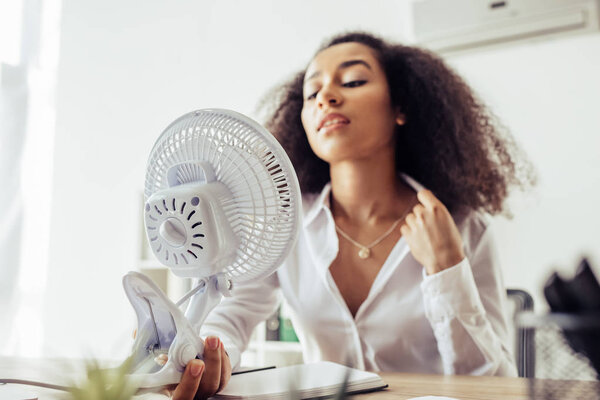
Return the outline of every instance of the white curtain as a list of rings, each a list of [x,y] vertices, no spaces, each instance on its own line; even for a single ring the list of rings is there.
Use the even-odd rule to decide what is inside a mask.
[[[43,329],[41,316],[46,275],[49,235],[53,142],[54,134],[54,104],[59,35],[59,20],[60,0],[24,0],[1,4],[0,12],[0,25],[14,27],[12,32],[0,32],[3,36],[0,60],[0,355],[41,355]]]

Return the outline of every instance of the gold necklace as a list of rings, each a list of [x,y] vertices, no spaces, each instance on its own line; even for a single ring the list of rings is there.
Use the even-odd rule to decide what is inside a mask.
[[[348,234],[341,230],[337,224],[334,219],[334,224],[337,232],[355,246],[359,248],[358,255],[361,259],[365,259],[369,258],[371,253],[371,249],[382,241],[389,236],[400,222],[405,218],[408,213],[412,208],[412,203],[406,210],[402,216],[402,217],[395,221],[391,227],[379,237],[369,245],[363,245],[352,238]]]

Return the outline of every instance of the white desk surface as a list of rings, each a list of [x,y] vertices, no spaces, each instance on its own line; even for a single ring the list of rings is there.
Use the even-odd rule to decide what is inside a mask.
[[[37,381],[56,385],[69,386],[76,382],[80,382],[85,376],[85,362],[81,360],[51,359],[42,359],[6,357],[0,357],[0,380],[5,379],[16,379]],[[11,386],[11,390],[21,390],[23,393],[36,395],[39,400],[61,399],[65,400],[69,399],[68,393],[64,391],[37,386],[12,384],[0,385],[0,400],[4,400],[10,398],[16,400],[14,396],[8,397],[2,394],[8,392],[7,386]],[[143,393],[135,397],[136,400],[164,400],[169,398],[166,394],[154,393]]]

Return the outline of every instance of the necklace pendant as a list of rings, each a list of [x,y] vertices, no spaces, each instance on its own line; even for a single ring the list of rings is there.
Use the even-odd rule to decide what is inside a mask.
[[[365,259],[369,257],[370,255],[370,249],[365,247],[363,247],[359,250],[358,255],[361,259]]]

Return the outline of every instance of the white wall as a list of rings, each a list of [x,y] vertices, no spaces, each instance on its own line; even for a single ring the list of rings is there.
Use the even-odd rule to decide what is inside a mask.
[[[600,174],[600,73],[600,33],[569,37],[548,41],[541,41],[456,57],[448,61],[461,73],[506,125],[527,152],[539,173],[540,182],[533,195],[527,199],[519,198],[514,207],[516,215],[513,220],[497,219],[496,225],[507,286],[527,288],[533,294],[539,306],[544,306],[540,289],[552,269],[560,269],[566,274],[572,273],[581,256],[588,255],[594,266],[600,268]]]
[[[58,105],[49,271],[45,322],[48,354],[75,356],[92,353],[97,356],[123,355],[127,350],[128,336],[134,325],[134,315],[122,291],[120,280],[124,272],[136,268],[139,254],[139,213],[146,157],[162,129],[176,117],[195,108],[224,107],[253,115],[257,101],[268,89],[306,64],[321,40],[343,29],[364,28],[399,40],[403,38],[405,1],[251,1],[217,0],[171,2],[152,0],[142,3],[124,0],[64,0],[58,91]],[[497,222],[507,284],[534,289],[551,264],[569,264],[585,249],[599,262],[600,214],[593,209],[600,196],[598,186],[600,171],[598,126],[595,109],[600,80],[595,70],[600,70],[600,34],[461,56],[450,60],[515,133],[539,168],[543,179],[538,201],[511,222]]]

